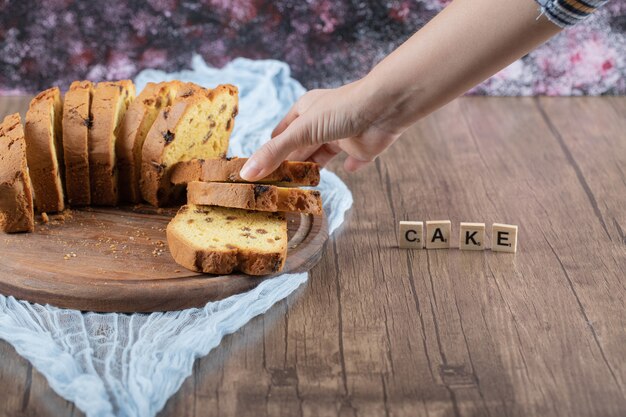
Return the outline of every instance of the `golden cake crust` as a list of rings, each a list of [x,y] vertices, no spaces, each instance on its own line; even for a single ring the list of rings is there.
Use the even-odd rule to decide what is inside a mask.
[[[182,266],[193,271],[214,274],[229,274],[235,271],[239,271],[251,275],[265,275],[280,272],[284,265],[287,254],[287,225],[285,216],[281,213],[251,213],[243,210],[188,205],[181,207],[175,218],[171,221],[166,230],[169,250],[176,262]],[[227,224],[215,229],[216,236],[220,233],[224,234],[225,245],[215,246],[211,244],[202,244],[192,237],[184,235],[186,228],[194,227],[193,222],[206,222],[207,217],[213,221],[219,216],[233,219]],[[229,236],[237,233],[255,240],[255,244],[259,249],[254,249],[233,243],[228,243]],[[270,233],[263,229],[254,230],[251,226],[261,219],[272,221],[275,227],[281,230]],[[264,239],[270,240],[280,238],[268,248],[263,248]],[[247,215],[248,221],[242,221]]]
[[[248,183],[239,174],[243,166],[249,158],[232,158],[196,159],[178,163],[172,170],[171,183],[179,185],[186,184],[194,181]],[[286,186],[318,186],[320,179],[320,165],[313,162],[283,161],[275,171],[253,183],[259,183]]]
[[[97,84],[94,91],[91,109],[92,127],[89,132],[89,156],[91,203],[95,205],[116,206],[119,200],[118,183],[118,173],[116,161],[116,142],[120,132],[121,123],[127,109],[135,94],[135,89],[131,80],[122,80],[115,82],[102,82]]]
[[[262,184],[203,182],[195,181],[188,184],[188,204],[211,205],[252,210],[275,212],[293,212],[308,213],[318,215],[322,214],[322,203],[319,191],[294,188],[288,188]]]
[[[6,233],[29,232],[34,231],[34,215],[32,193],[26,157],[26,143],[19,113],[15,113],[6,117],[0,125],[0,229]]]
[[[164,82],[160,83],[148,83],[142,91],[130,105],[124,117],[120,132],[120,136],[116,143],[116,151],[119,173],[119,186],[120,200],[126,202],[137,203],[141,202],[141,192],[139,188],[139,184],[141,177],[141,154],[145,139],[161,108],[170,105],[174,88],[179,83],[173,82]]]
[[[93,84],[89,81],[74,81],[65,95],[63,107],[62,129],[63,133],[63,148],[65,167],[65,182],[68,204],[72,206],[86,206],[91,203],[89,165],[89,145],[88,141],[89,129],[92,123],[89,112],[93,90]]]
[[[32,99],[26,115],[25,132],[26,147],[28,164],[33,186],[35,199],[35,206],[39,212],[59,212],[65,209],[62,179],[63,164],[62,141],[62,103],[60,90],[55,86],[40,93]]]
[[[237,88],[231,85],[221,85],[212,90],[197,90],[191,89],[174,100],[172,105],[161,110],[147,136],[143,148],[140,187],[143,199],[154,206],[162,206],[174,202],[183,190],[172,185],[170,181],[172,167],[179,162],[196,158],[200,156],[211,157],[223,156],[227,153],[229,136],[234,126],[234,118],[237,113]]]

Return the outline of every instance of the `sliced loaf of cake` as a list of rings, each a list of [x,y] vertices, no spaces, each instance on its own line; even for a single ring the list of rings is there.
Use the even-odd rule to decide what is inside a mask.
[[[64,98],[62,123],[63,139],[63,148],[65,167],[65,182],[68,205],[73,206],[88,206],[91,201],[90,191],[89,158],[89,145],[88,140],[89,130],[92,124],[90,113],[91,100],[93,93],[93,84],[89,81],[74,81],[66,93]]]
[[[177,190],[170,182],[171,169],[176,163],[197,158],[225,157],[238,106],[238,89],[231,85],[221,85],[212,90],[191,90],[182,97],[175,99],[172,105],[161,110],[147,136],[142,151],[142,162],[140,186],[143,198],[152,205],[161,206],[172,203],[182,191],[180,186]]]
[[[63,162],[62,139],[62,103],[60,90],[56,87],[44,91],[33,98],[26,114],[25,133],[27,160],[34,190],[35,206],[39,212],[59,212],[65,210],[64,195],[62,182]]]
[[[115,82],[102,82],[97,84],[94,90],[91,108],[92,127],[89,131],[89,158],[91,201],[92,205],[99,205],[112,206],[117,205],[119,200],[118,185],[118,172],[116,162],[116,142],[120,132],[121,123],[128,108],[135,95],[134,85],[129,79]]]
[[[287,222],[283,213],[271,213],[206,206],[184,205],[166,228],[169,249],[175,261],[184,267],[193,271],[215,274],[228,274],[234,271],[239,271],[252,275],[263,275],[279,272],[283,267],[287,254]]]
[[[207,205],[273,212],[279,211],[309,213],[318,215],[322,214],[322,203],[319,191],[295,188],[278,187],[271,185],[236,183],[202,182],[195,181],[188,184],[187,196],[189,204]]]
[[[193,181],[216,182],[226,182],[243,183],[247,182],[238,174],[248,158],[232,158],[198,159],[178,163],[172,170],[171,180],[173,184],[182,185]],[[319,164],[313,162],[283,161],[278,168],[267,176],[255,182],[258,183],[289,186],[318,186],[320,179],[320,169]]]
[[[34,215],[31,182],[27,165],[25,138],[19,113],[15,113],[6,117],[0,126],[0,230],[8,233],[25,232],[32,232],[34,228]]]
[[[173,83],[165,82],[161,83],[148,83],[142,91],[131,104],[126,112],[121,126],[120,135],[116,143],[116,152],[118,160],[120,201],[136,203],[141,202],[141,193],[139,187],[139,183],[141,176],[141,158],[144,141],[158,114],[161,109],[171,104],[172,96],[176,91]]]

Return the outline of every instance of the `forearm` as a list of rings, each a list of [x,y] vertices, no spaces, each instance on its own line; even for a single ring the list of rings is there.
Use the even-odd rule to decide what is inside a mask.
[[[395,141],[403,131],[416,121],[461,94],[534,48],[558,32],[560,28],[544,18],[537,19],[538,7],[533,0],[455,0],[452,4],[378,65],[363,79],[336,89],[316,90],[305,94],[294,106],[277,127],[273,139],[264,145],[244,166],[240,176],[249,180],[257,180],[267,175],[289,156],[295,159],[315,161],[324,164],[342,151],[348,154],[344,166],[349,172],[358,169],[373,160]]]
[[[389,56],[378,64],[364,80],[363,84],[368,91],[366,95],[375,103],[385,103],[385,107],[378,109],[378,120],[388,121],[390,126],[396,126],[401,130],[460,95],[533,49],[560,31],[559,27],[550,22],[544,17],[537,19],[538,5],[532,0],[456,0]]]

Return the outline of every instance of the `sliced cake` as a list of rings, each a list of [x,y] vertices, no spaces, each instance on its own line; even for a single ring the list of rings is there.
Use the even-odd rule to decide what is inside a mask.
[[[59,212],[65,209],[62,179],[63,162],[62,143],[62,103],[60,90],[55,87],[44,91],[33,98],[26,114],[25,133],[27,159],[34,192],[36,209],[40,212]]]
[[[71,206],[85,206],[90,204],[91,200],[90,191],[89,158],[89,149],[88,136],[92,121],[90,117],[90,108],[93,91],[93,84],[89,81],[74,81],[64,96],[62,125],[63,135],[63,148],[65,167],[65,184],[68,203]]]
[[[201,93],[206,94],[210,93],[211,89],[208,89],[201,86],[192,82],[184,82],[177,80],[167,81],[167,84],[172,92],[172,96],[176,99],[183,98],[187,98],[192,96],[197,93]]]
[[[279,211],[309,213],[318,215],[322,214],[322,203],[319,191],[294,188],[279,187],[271,185],[236,183],[198,182],[190,182],[188,186],[188,204],[207,205],[273,212]]]
[[[177,263],[193,271],[215,274],[228,274],[234,271],[240,271],[250,275],[264,275],[278,272],[282,269],[286,259],[288,238],[287,231],[287,222],[283,213],[271,213],[207,206],[186,205],[182,207],[167,228],[167,239],[170,252]]]
[[[174,83],[162,82],[164,83],[148,83],[142,91],[130,105],[123,119],[119,137],[116,143],[116,152],[118,160],[120,201],[136,203],[141,202],[141,193],[139,187],[139,183],[141,176],[141,154],[145,139],[160,110],[171,104],[172,95],[176,90],[172,88]]]
[[[231,85],[221,85],[212,90],[191,90],[182,97],[175,99],[172,105],[161,110],[147,136],[142,151],[142,162],[140,186],[143,198],[152,205],[161,206],[172,203],[185,187],[176,188],[170,183],[171,169],[176,163],[198,158],[224,157],[227,151],[230,134],[234,126],[234,119],[238,110],[238,89]]]
[[[31,182],[27,165],[25,137],[19,113],[15,113],[6,117],[0,126],[0,230],[8,233],[25,232],[32,232],[34,228],[34,215]]]
[[[234,157],[232,158],[196,159],[179,163],[172,169],[171,182],[178,185],[189,183],[193,181],[216,182],[229,182],[242,183],[249,182],[242,179],[239,174],[241,169],[248,159]],[[312,162],[284,161],[278,168],[267,176],[257,181],[259,183],[288,186],[318,186],[320,179],[320,169],[319,164]]]
[[[126,111],[135,95],[134,85],[129,79],[115,82],[102,82],[97,84],[94,90],[91,108],[92,127],[89,131],[89,158],[91,201],[93,205],[115,206],[119,201],[118,185],[118,172],[116,164],[116,142],[119,136],[121,124]]]

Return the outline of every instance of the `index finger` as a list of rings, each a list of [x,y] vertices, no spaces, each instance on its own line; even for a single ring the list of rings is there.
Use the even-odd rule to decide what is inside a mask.
[[[306,126],[306,122],[301,118],[296,118],[284,131],[273,139],[267,142],[249,158],[240,171],[240,176],[247,181],[257,181],[268,175],[278,167],[287,157],[292,152],[299,148],[310,144],[310,130]]]

